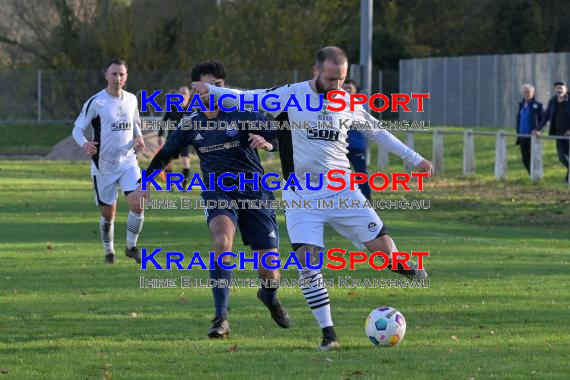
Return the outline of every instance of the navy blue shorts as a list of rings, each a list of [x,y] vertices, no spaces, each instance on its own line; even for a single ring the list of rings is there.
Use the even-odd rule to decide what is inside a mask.
[[[225,215],[229,217],[240,231],[244,245],[248,245],[254,250],[258,250],[274,248],[279,248],[279,232],[274,209],[268,208],[261,208],[257,209],[247,208],[239,208],[241,206],[237,199],[259,200],[268,201],[275,199],[272,193],[265,190],[245,193],[217,191],[208,191],[202,192],[201,196],[204,201],[213,200],[219,201],[226,200],[229,204],[232,200],[236,200],[238,207],[237,209],[229,208],[215,208],[205,209],[206,222],[209,224],[212,219],[219,215]]]

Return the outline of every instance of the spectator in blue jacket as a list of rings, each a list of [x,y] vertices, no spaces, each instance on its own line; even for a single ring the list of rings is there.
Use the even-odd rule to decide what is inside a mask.
[[[550,99],[546,110],[540,124],[540,129],[542,129],[549,120],[550,122],[550,127],[549,134],[553,136],[570,136],[570,104],[568,94],[568,90],[566,82],[558,81],[554,83],[556,95]],[[566,167],[567,171],[565,181],[568,182],[569,145],[569,140],[556,140],[556,146],[559,159],[562,164]]]
[[[348,130],[348,150],[349,152],[347,156],[353,168],[353,172],[363,173],[367,174],[366,155],[367,157],[367,143],[366,138],[363,134],[356,130]],[[342,86],[343,90],[350,94],[354,94],[357,93],[358,89],[354,80],[347,78]],[[359,187],[363,195],[369,200],[371,199],[371,189],[367,182],[363,184],[359,184]]]
[[[516,128],[517,134],[530,134],[537,135],[540,129],[540,123],[542,119],[543,105],[535,99],[535,89],[533,85],[529,84],[524,84],[522,87],[523,100],[519,104],[517,116]],[[530,137],[517,137],[517,142],[520,146],[522,161],[529,174],[530,174],[531,149],[531,141]]]

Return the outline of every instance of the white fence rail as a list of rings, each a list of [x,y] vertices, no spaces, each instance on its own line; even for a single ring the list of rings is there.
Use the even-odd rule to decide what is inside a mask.
[[[463,142],[464,142],[463,153],[463,175],[467,177],[472,176],[476,173],[475,156],[475,147],[474,136],[492,136],[496,138],[495,149],[494,175],[499,181],[507,178],[508,165],[507,162],[507,144],[506,137],[518,137],[531,138],[531,170],[530,177],[533,182],[538,182],[544,177],[543,164],[543,140],[570,140],[570,136],[538,136],[526,134],[518,134],[506,132],[502,130],[497,132],[491,132],[467,130],[463,131],[447,131],[439,129],[431,130],[412,130],[408,131],[404,140],[407,146],[414,149],[415,143],[415,134],[419,133],[428,134],[432,134],[432,155],[431,159],[434,167],[435,174],[444,172],[444,135],[464,135]],[[377,169],[385,169],[389,164],[389,160],[388,153],[382,149],[378,149]],[[411,171],[411,164],[404,162],[404,170]],[[570,185],[570,178],[567,184]],[[568,154],[570,158],[570,148]]]

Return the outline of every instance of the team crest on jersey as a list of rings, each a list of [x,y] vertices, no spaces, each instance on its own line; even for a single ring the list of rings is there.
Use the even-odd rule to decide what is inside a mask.
[[[318,120],[328,121],[332,121],[332,117],[330,113],[326,108],[327,107],[323,107],[318,116]]]
[[[371,221],[368,225],[368,228],[370,232],[376,232],[378,229],[378,225],[376,223],[372,222]]]
[[[239,131],[238,127],[234,123],[230,123],[226,131],[226,135],[230,137],[233,137],[237,135]]]
[[[126,118],[127,116],[126,112],[123,109],[122,105],[119,105],[119,107],[116,115],[114,116],[117,118]]]

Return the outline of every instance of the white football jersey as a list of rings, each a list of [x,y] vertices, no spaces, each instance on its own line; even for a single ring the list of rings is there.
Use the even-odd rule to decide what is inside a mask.
[[[88,100],[84,105],[80,114],[76,120],[72,136],[81,147],[87,142],[84,136],[84,132],[90,125],[93,129],[94,141],[98,142],[97,153],[92,157],[91,174],[96,175],[116,172],[130,166],[139,166],[133,149],[134,137],[141,136],[140,123],[140,118],[137,99],[135,95],[123,90],[121,98],[112,96],[104,89]]]
[[[245,91],[241,91],[209,85],[210,92],[214,94],[217,99],[224,94],[238,95],[244,93],[245,100],[251,102],[255,100],[254,95],[257,95],[260,110],[271,107],[273,103],[280,102],[279,110],[270,112],[274,117],[278,117],[289,100],[291,94],[295,94],[298,102],[303,110],[293,106],[288,109],[289,124],[300,123],[303,128],[293,127],[285,132],[290,134],[291,144],[284,144],[280,143],[281,159],[291,161],[283,164],[285,178],[290,173],[294,172],[304,188],[306,173],[310,173],[312,186],[318,185],[318,173],[325,173],[323,184],[323,190],[317,192],[308,190],[297,191],[307,198],[325,197],[336,192],[326,189],[327,184],[326,173],[334,169],[341,169],[350,174],[350,163],[347,157],[348,137],[348,131],[353,122],[368,123],[377,127],[360,130],[363,134],[386,150],[416,165],[422,161],[423,157],[408,147],[389,132],[384,129],[378,129],[379,121],[373,117],[360,105],[355,106],[355,111],[344,110],[339,112],[330,111],[325,108],[330,104],[337,109],[338,103],[330,103],[324,96],[322,111],[313,111],[307,110],[307,95],[312,108],[319,107],[319,96],[310,86],[310,81],[306,81],[268,89]],[[239,106],[239,101],[225,96],[223,101],[225,106]],[[276,97],[270,98],[262,105],[263,96],[274,93]],[[348,94],[344,93],[344,98],[347,105],[349,101]],[[324,123],[331,125],[329,129]],[[339,186],[335,181],[334,186]]]

